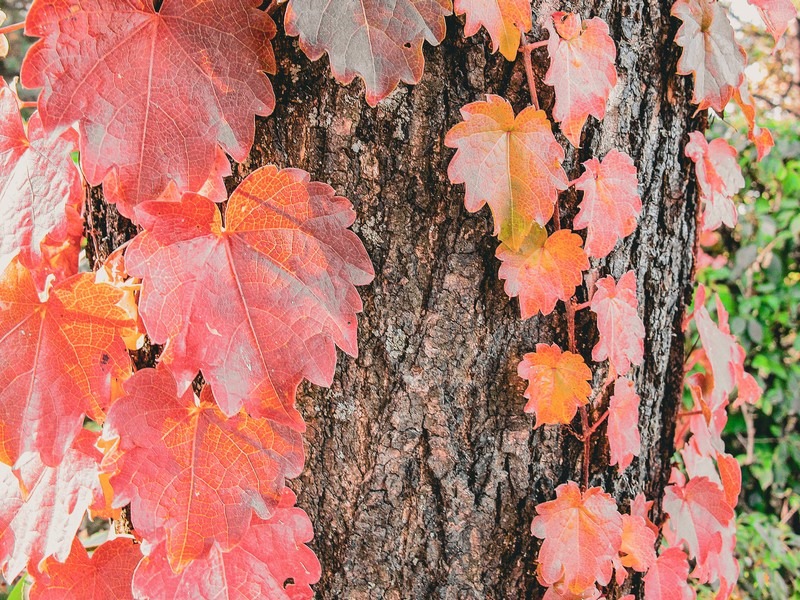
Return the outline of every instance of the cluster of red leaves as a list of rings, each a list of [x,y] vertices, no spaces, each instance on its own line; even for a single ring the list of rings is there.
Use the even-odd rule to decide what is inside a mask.
[[[760,392],[754,379],[744,372],[744,352],[730,335],[721,305],[717,309],[721,320],[718,328],[702,306],[693,315],[703,346],[693,361],[708,368],[688,379],[697,405],[689,424],[693,438],[680,451],[689,480],[677,471],[663,506],[671,524],[663,530],[668,544],[657,557],[655,545],[659,530],[647,518],[649,506],[643,497],[637,498],[627,515],[619,514],[615,501],[599,488],[587,488],[591,436],[606,418],[610,463],[624,470],[642,450],[638,426],[639,398],[629,371],[643,362],[645,329],[639,316],[635,273],[631,270],[618,279],[589,277],[588,301],[578,305],[575,295],[593,258],[606,258],[621,239],[633,234],[642,206],[633,159],[617,149],[583,163],[583,173],[571,183],[562,168],[566,153],[554,135],[546,112],[538,109],[534,82],[529,79],[532,105],[515,116],[509,102],[495,95],[462,108],[463,122],[450,129],[445,143],[457,150],[448,170],[451,182],[465,184],[465,208],[474,212],[489,204],[500,244],[497,253],[507,295],[519,298],[521,318],[551,313],[559,301],[566,302],[570,350],[541,343],[519,363],[518,374],[527,381],[525,412],[535,414],[535,425],[570,425],[580,410],[582,434],[573,434],[584,443],[584,486],[569,482],[556,489],[556,500],[539,505],[531,531],[544,540],[538,558],[538,575],[550,598],[598,598],[614,572],[620,585],[630,569],[643,573],[647,598],[692,598],[689,559],[695,561],[691,576],[702,582],[718,582],[720,599],[728,596],[737,578],[733,516],[741,479],[736,460],[725,452],[720,438],[729,394],[738,386],[740,401],[755,401]],[[553,119],[572,146],[580,145],[582,129],[589,115],[601,120],[616,82],[616,48],[602,19],[557,12],[546,20],[550,66],[543,82],[554,87]],[[683,22],[674,41],[684,48],[677,72],[695,75],[694,104],[721,112],[732,98],[741,106],[749,125],[748,135],[762,159],[772,145],[771,133],[756,126],[755,110],[744,79],[745,53],[735,41],[726,10],[714,0],[676,0],[671,13]],[[708,143],[701,132],[692,132],[685,153],[695,163],[699,194],[704,208],[699,225],[704,232],[737,223],[733,197],[744,185],[734,149],[722,139]],[[596,315],[598,340],[591,353],[595,362],[609,361],[604,384],[595,392],[592,387],[593,373],[578,349],[575,337],[575,311],[587,307]],[[778,39],[795,12],[779,1],[758,3],[767,25]],[[583,194],[571,230],[562,229],[557,206],[559,193],[572,186]],[[611,391],[606,412],[590,425],[588,409],[604,400],[606,390]],[[471,20],[467,10],[468,31],[473,31],[482,17]],[[506,22],[524,33],[529,29],[513,19]],[[509,43],[507,56],[514,58],[518,45]],[[585,243],[575,232],[586,230]],[[552,233],[546,227],[553,218]]]
[[[348,229],[356,217],[349,202],[302,171],[266,166],[252,172],[228,198],[222,178],[231,172],[226,154],[243,161],[252,145],[255,115],[269,115],[275,103],[267,73],[274,70],[272,19],[251,0],[202,3],[168,0],[156,11],[151,3],[120,0],[67,1],[35,0],[26,23],[26,34],[38,37],[22,65],[23,84],[43,88],[35,114],[24,124],[14,91],[0,86],[0,229],[0,478],[0,569],[8,582],[26,570],[34,583],[30,598],[310,598],[321,567],[307,544],[313,537],[312,524],[285,483],[303,470],[303,421],[294,404],[300,381],[331,385],[338,347],[355,356],[357,319],[362,304],[355,286],[370,283],[374,271],[360,239]],[[103,184],[106,198],[143,229],[131,243],[108,258],[97,273],[78,273],[86,185]],[[94,518],[114,518],[129,504],[133,535],[109,539],[90,556],[76,536],[88,510]],[[164,347],[156,368],[134,371],[129,354],[146,336]],[[205,383],[198,397],[191,386],[200,373]],[[292,15],[302,16],[302,3],[294,2]],[[80,170],[70,155],[80,148]],[[227,200],[224,214],[215,202]]]
[[[254,139],[254,116],[273,112],[274,23],[256,0],[165,0],[157,10],[151,0],[34,0],[25,33],[38,38],[22,66],[22,84],[42,88],[37,111],[24,125],[14,91],[0,87],[0,388],[0,568],[8,581],[26,569],[35,582],[30,597],[149,597],[153,590],[174,597],[305,598],[321,571],[308,543],[312,525],[284,483],[303,469],[302,420],[293,404],[301,379],[328,386],[333,376],[337,348],[356,354],[357,287],[374,276],[362,243],[347,229],[355,217],[349,202],[302,171],[264,167],[249,175],[228,199],[222,179],[231,173],[228,157],[243,161]],[[738,387],[740,401],[752,401],[759,394],[718,303],[716,326],[705,308],[702,289],[692,316],[702,342],[693,362],[705,368],[688,379],[696,406],[681,453],[688,480],[677,471],[665,501],[668,548],[655,556],[656,527],[648,520],[649,503],[639,495],[625,515],[602,489],[567,483],[556,489],[556,499],[539,506],[531,530],[543,540],[537,572],[550,597],[597,597],[614,573],[621,584],[630,569],[643,573],[647,598],[690,597],[688,556],[700,581],[719,581],[723,597],[735,582],[733,512],[741,474],[719,439],[730,394]],[[634,231],[642,207],[633,159],[618,149],[583,163],[583,173],[571,183],[562,167],[565,156],[545,112],[533,106],[516,115],[507,100],[493,96],[466,106],[445,142],[457,150],[448,172],[453,183],[465,183],[467,210],[491,207],[507,293],[520,299],[522,318],[549,313],[563,300],[574,323],[574,297],[591,259],[603,258]],[[496,50],[512,61],[532,26],[529,0],[399,0],[390,4],[376,0],[287,0],[284,26],[313,61],[327,53],[334,76],[346,84],[360,76],[370,105],[423,75],[422,45],[442,42],[447,14],[465,14],[467,36],[485,27]],[[583,433],[584,443],[607,417],[611,463],[624,470],[641,450],[637,396],[630,369],[643,361],[644,337],[633,271],[616,280],[608,275],[587,290],[599,333],[591,358],[608,362],[607,382],[592,399],[592,371],[571,339],[569,351],[540,343],[518,366],[536,424],[566,424],[613,388],[606,415]],[[554,88],[553,120],[576,148],[588,116],[602,119],[616,82],[616,47],[603,20],[556,11],[545,20],[550,67],[543,81]],[[773,145],[769,132],[758,127],[744,77],[745,60],[722,7],[713,0],[677,0],[671,12],[683,22],[675,40],[683,49],[678,71],[695,77],[694,103],[721,112],[732,98],[742,107],[761,157]],[[84,192],[81,173],[144,230],[95,274],[78,273]],[[731,197],[742,184],[730,145],[695,132],[685,150],[696,165],[706,229],[736,222]],[[110,539],[90,557],[74,536],[86,512],[108,519],[130,503],[135,538]],[[794,13],[790,0],[753,0],[777,42]],[[133,372],[129,354],[146,335],[164,348],[157,368]],[[558,194],[572,187],[583,194],[572,230],[560,229]],[[199,372],[206,383],[198,397],[191,388]],[[80,172],[70,159],[80,149]]]

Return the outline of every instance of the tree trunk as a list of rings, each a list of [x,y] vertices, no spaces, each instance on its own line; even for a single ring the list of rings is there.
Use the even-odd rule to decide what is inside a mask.
[[[488,208],[470,215],[463,205],[464,188],[448,183],[447,166],[454,152],[442,144],[447,130],[460,121],[459,108],[492,92],[510,98],[518,111],[529,102],[523,67],[491,54],[484,34],[465,40],[460,19],[450,17],[446,41],[439,47],[425,47],[426,70],[419,86],[403,86],[374,110],[366,105],[359,82],[345,88],[331,78],[326,59],[312,64],[278,28],[275,114],[258,122],[255,146],[246,164],[235,166],[231,189],[249,172],[267,163],[303,168],[354,202],[358,217],[354,228],[363,240],[376,268],[375,282],[361,291],[366,307],[359,321],[359,359],[342,356],[332,389],[304,385],[297,401],[308,424],[306,472],[291,484],[316,527],[313,546],[323,566],[323,578],[316,587],[318,598],[541,598],[535,575],[538,543],[529,532],[535,504],[554,498],[554,487],[568,480],[581,481],[582,445],[561,426],[534,427],[533,418],[524,414],[523,383],[515,372],[522,355],[541,342],[567,343],[563,303],[552,315],[521,321],[517,302],[504,294]],[[659,503],[669,476],[675,415],[681,395],[684,347],[680,325],[691,288],[696,206],[689,165],[682,154],[687,132],[704,126],[704,115],[693,119],[688,80],[674,74],[679,49],[672,42],[677,25],[669,16],[670,0],[571,2],[564,8],[607,20],[617,44],[619,81],[602,124],[590,118],[579,151],[558,136],[568,153],[564,167],[571,179],[581,174],[580,163],[615,148],[628,152],[637,164],[644,207],[636,231],[606,260],[592,262],[598,276],[636,270],[641,314],[646,327],[645,363],[633,372],[641,403],[642,455],[622,474],[609,466],[604,426],[593,445],[590,482],[613,494],[622,508],[640,491]],[[95,197],[92,225],[97,253],[103,255],[135,231]],[[579,349],[589,363],[595,338],[591,312],[578,312]],[[561,195],[562,216],[568,224],[576,211],[576,192]],[[534,66],[540,83],[549,62],[545,49],[534,51]],[[540,102],[547,111],[553,105],[552,90],[539,83]],[[605,364],[593,365],[595,389],[606,377]],[[595,418],[609,402],[604,396],[593,403]],[[552,11],[534,0],[534,16]],[[580,302],[586,299],[585,286],[578,293]],[[539,40],[548,35],[535,25]]]

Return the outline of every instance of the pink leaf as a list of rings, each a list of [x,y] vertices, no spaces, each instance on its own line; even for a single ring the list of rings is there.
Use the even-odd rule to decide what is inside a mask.
[[[757,160],[759,161],[768,155],[774,145],[774,141],[772,135],[768,129],[763,129],[756,124],[756,107],[749,92],[747,80],[745,78],[741,85],[737,90],[734,96],[734,100],[739,106],[748,124],[748,139],[755,144],[757,151]]]
[[[608,255],[619,240],[629,235],[635,230],[637,219],[643,206],[637,189],[638,185],[637,170],[628,154],[612,149],[601,162],[594,158],[583,163],[585,171],[575,183],[575,188],[583,192],[583,198],[573,224],[573,230],[587,229],[586,252],[591,257],[602,258]]]
[[[82,167],[89,184],[98,185],[111,173],[120,212],[131,218],[135,204],[159,197],[172,181],[180,192],[201,190],[215,166],[218,144],[239,162],[245,160],[254,139],[255,115],[269,115],[274,108],[274,94],[265,73],[275,71],[275,61],[270,42],[276,27],[268,15],[258,8],[261,0],[217,0],[208,3],[191,0],[164,0],[157,12],[151,0],[66,0],[59,2],[35,0],[26,20],[26,34],[40,38],[28,53],[20,73],[25,87],[44,87],[38,104],[45,129],[51,131],[79,122]]]
[[[98,435],[82,430],[57,467],[46,467],[34,453],[27,453],[19,460],[16,477],[11,468],[0,462],[0,566],[5,581],[13,581],[26,567],[30,560],[35,566],[51,555],[63,563],[68,557],[74,537],[84,518],[86,511],[102,494],[98,470],[100,453],[93,447]]]
[[[559,122],[563,133],[574,147],[579,147],[582,129],[589,115],[602,119],[605,114],[607,100],[617,81],[617,75],[615,67],[616,47],[609,33],[608,25],[601,19],[597,17],[581,22],[580,15],[573,13],[555,12],[545,25],[549,31],[548,50],[551,61],[549,69],[544,79],[545,83],[554,87],[556,100],[553,110],[553,118]]]
[[[4,269],[13,257],[19,254],[20,262],[31,270],[42,264],[44,249],[41,244],[59,245],[69,239],[68,211],[79,214],[83,203],[83,187],[79,172],[69,154],[77,148],[78,134],[72,129],[66,129],[62,132],[49,134],[44,130],[39,113],[34,113],[25,127],[20,114],[16,93],[0,78],[0,269]]]
[[[194,600],[198,598],[222,598],[256,600],[310,600],[314,595],[309,586],[319,580],[322,568],[314,554],[305,544],[313,538],[312,524],[305,512],[294,506],[295,496],[287,487],[282,494],[280,503],[273,516],[266,520],[254,519],[246,535],[241,538],[240,543],[226,553],[215,544],[206,556],[191,562],[181,574],[174,573],[170,567],[164,545],[159,545],[142,562],[135,573],[133,587],[137,598],[147,600],[167,597],[174,600]]]
[[[556,488],[556,499],[536,506],[537,515],[533,520],[531,528],[533,535],[544,540],[538,558],[538,575],[543,585],[552,585],[560,581],[572,594],[582,593],[594,587],[596,582],[604,586],[611,581],[613,567],[622,543],[622,518],[612,497],[596,487],[588,489],[583,495],[577,483],[569,482]]]
[[[703,228],[707,232],[716,229],[723,223],[729,227],[736,226],[737,216],[732,198],[745,184],[737,159],[737,151],[723,139],[715,139],[709,144],[702,133],[696,131],[689,134],[690,140],[685,149],[685,153],[695,164],[696,173],[701,199],[704,203]]]
[[[734,32],[723,5],[715,0],[678,0],[672,5],[671,14],[683,22],[675,37],[675,43],[684,49],[677,65],[677,72],[682,75],[694,75],[694,89],[692,102],[698,105],[698,111],[711,107],[720,115],[743,81],[746,62],[746,53],[735,39]]]
[[[597,282],[597,290],[591,300],[591,310],[597,314],[597,325],[599,333],[599,340],[592,353],[593,360],[600,362],[607,358],[621,376],[627,374],[632,364],[641,364],[643,357],[645,328],[638,314],[638,302],[636,294],[636,275],[634,271],[628,271],[620,279],[617,284],[611,276],[605,277]]]
[[[464,35],[468,37],[477,33],[482,25],[486,28],[492,40],[492,52],[499,50],[508,61],[515,61],[521,38],[521,32],[531,31],[532,23],[531,0],[497,0],[489,2],[485,0],[455,0],[455,11],[457,15],[466,14],[466,22],[464,28]]]
[[[688,584],[689,567],[686,555],[681,548],[667,548],[656,561],[644,578],[645,596],[648,600],[692,600],[696,599],[696,593]]]
[[[792,0],[748,0],[749,4],[757,8],[769,32],[773,37],[777,46],[780,39],[783,35],[791,22],[797,18],[798,13]]]
[[[622,515],[622,541],[620,549],[622,565],[642,573],[646,572],[656,560],[655,544],[658,535],[649,528],[647,519],[640,516],[628,515]]]
[[[639,428],[638,429],[640,397],[636,394],[633,382],[623,377],[616,379],[614,395],[610,398],[608,422],[608,435],[610,450],[610,465],[619,465],[619,469],[623,470],[629,466],[634,456],[638,456],[641,450]]]

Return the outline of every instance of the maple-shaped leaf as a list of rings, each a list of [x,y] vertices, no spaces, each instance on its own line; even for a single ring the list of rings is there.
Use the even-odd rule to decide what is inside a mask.
[[[338,81],[349,85],[357,75],[364,81],[367,101],[372,107],[392,92],[400,81],[413,85],[420,81],[424,68],[423,41],[435,46],[443,40],[446,32],[445,17],[452,13],[452,0],[395,0],[388,2],[381,0],[289,0],[285,16],[286,34],[299,37],[300,47],[312,61],[318,60],[323,54],[328,53],[332,72]]]
[[[217,406],[207,385],[197,401],[191,388],[178,396],[175,380],[167,369],[162,367],[138,371],[125,385],[127,395],[117,400],[108,412],[104,433],[106,439],[120,438],[119,451],[113,458],[111,484],[115,492],[114,507],[131,504],[131,518],[137,533],[152,545],[166,539],[166,551],[172,569],[178,572],[194,559],[204,555],[216,540],[225,551],[231,548],[247,533],[253,510],[261,518],[268,518],[279,504],[285,478],[300,475],[303,463],[302,439],[298,432],[265,419],[255,419],[242,412],[227,419]]]
[[[623,376],[616,380],[614,391],[609,404],[608,428],[607,435],[609,440],[610,454],[610,465],[618,465],[620,470],[627,468],[631,463],[633,457],[639,455],[641,448],[640,434],[638,426],[640,397],[636,393],[633,382]]]
[[[551,63],[544,79],[546,84],[554,87],[556,101],[553,110],[553,119],[560,123],[562,132],[574,147],[579,147],[583,127],[589,115],[602,119],[605,114],[607,100],[618,79],[615,66],[616,47],[605,21],[597,17],[581,22],[580,15],[573,13],[555,12],[546,24],[549,33],[548,50]]]
[[[739,106],[748,124],[748,139],[756,146],[757,154],[758,162],[768,155],[774,145],[774,140],[772,134],[768,129],[759,127],[756,122],[756,106],[749,92],[747,79],[745,78],[740,86],[734,95],[734,100]]]
[[[583,495],[576,482],[568,482],[556,488],[556,499],[536,506],[537,516],[533,519],[531,529],[533,535],[544,540],[537,559],[539,579],[546,585],[552,585],[560,580],[571,593],[581,593],[598,583],[603,586],[610,582],[615,561],[622,543],[622,518],[612,497],[597,487],[589,488]]]
[[[575,183],[575,187],[583,192],[583,198],[573,224],[573,230],[588,229],[585,248],[588,255],[597,258],[603,258],[609,254],[619,240],[631,234],[635,229],[642,205],[638,190],[637,170],[631,158],[626,153],[612,149],[601,162],[594,158],[583,163],[585,171]]]
[[[716,0],[676,0],[671,9],[671,15],[681,20],[682,24],[675,36],[675,43],[684,49],[677,65],[677,73],[683,75],[694,75],[694,84],[692,102],[698,105],[698,111],[711,107],[720,115],[744,79],[744,69],[746,65],[746,54],[743,48],[736,42],[733,29],[724,6]]]
[[[703,230],[708,231],[717,229],[722,223],[731,228],[737,224],[737,214],[732,198],[745,184],[737,158],[737,151],[723,139],[715,139],[708,143],[703,133],[696,131],[689,134],[690,139],[685,148],[685,153],[695,164],[696,175],[701,199],[704,205],[703,222]]]
[[[552,312],[558,300],[567,301],[575,292],[576,287],[582,282],[582,271],[589,268],[589,261],[581,246],[582,242],[581,237],[567,230],[558,230],[548,237],[544,229],[534,224],[518,251],[513,250],[508,244],[501,244],[495,254],[502,262],[498,274],[500,279],[505,280],[504,290],[510,298],[519,297],[521,318],[526,319],[541,311],[544,315]]]
[[[52,286],[46,300],[41,301],[30,272],[14,259],[0,277],[0,359],[0,461],[14,465],[23,453],[33,451],[40,453],[45,465],[56,466],[82,427],[85,414],[99,422],[120,382],[130,375],[130,359],[121,336],[136,324],[119,304],[124,294],[109,284],[97,283],[93,274],[78,274]]]
[[[529,382],[524,397],[529,400],[524,409],[528,413],[533,412],[536,416],[536,427],[545,424],[569,423],[574,417],[578,408],[588,403],[588,398],[591,393],[591,387],[588,382],[593,378],[591,371],[581,356],[567,351],[562,352],[556,344],[537,344],[535,352],[526,354],[518,366],[518,375]]]
[[[697,477],[690,480],[684,485],[671,485],[666,488],[663,506],[670,519],[670,527],[678,543],[686,542],[691,557],[697,558],[700,564],[705,563],[709,554],[721,550],[722,539],[721,532],[729,526],[734,516],[733,510],[727,502],[721,486],[705,477]]]
[[[135,573],[133,586],[136,597],[142,600],[168,598],[175,600],[193,600],[197,598],[225,598],[247,600],[297,600],[314,598],[310,586],[318,581],[321,575],[321,567],[312,550],[305,545],[313,538],[312,524],[304,511],[295,506],[295,495],[287,488],[283,491],[279,506],[268,520],[254,519],[248,531],[239,544],[226,553],[215,543],[207,556],[191,562],[181,574],[174,573],[170,568],[164,544],[157,546],[142,562]]]
[[[464,121],[454,126],[445,136],[445,145],[458,149],[448,168],[449,179],[453,184],[465,183],[465,205],[468,211],[475,212],[488,203],[494,219],[494,233],[513,250],[519,250],[535,222],[543,227],[552,217],[559,192],[568,188],[568,179],[561,166],[566,154],[553,135],[550,123],[544,111],[528,107],[516,116],[509,102],[497,95],[487,95],[487,100],[471,103],[460,109]]]
[[[244,403],[252,415],[269,417],[303,430],[302,419],[294,407],[294,392],[303,376],[318,385],[331,385],[336,359],[335,344],[354,357],[357,353],[357,313],[363,307],[355,286],[368,284],[373,278],[372,266],[360,239],[347,228],[356,217],[348,200],[335,196],[331,186],[313,181],[305,171],[266,166],[250,174],[231,195],[226,211],[224,228],[216,206],[204,198],[189,194],[180,202],[156,202],[141,206],[140,214],[149,230],[134,238],[125,255],[126,267],[131,275],[143,278],[139,309],[151,340],[167,345],[160,359],[174,372],[182,395],[200,369],[225,415],[235,415]]]
[[[646,519],[641,516],[633,515],[622,515],[622,539],[620,550],[622,565],[642,573],[646,572],[656,560],[655,544],[657,537],[657,533],[651,530]]]
[[[636,292],[636,274],[632,270],[625,273],[616,284],[612,276],[607,276],[596,282],[597,289],[591,300],[590,309],[597,314],[597,326],[599,333],[599,340],[593,349],[592,359],[599,362],[607,358],[621,376],[627,374],[632,364],[638,365],[643,361],[645,328],[638,314],[638,302]]]
[[[646,600],[692,600],[696,599],[696,593],[687,581],[689,574],[689,566],[686,554],[679,548],[674,547],[665,549],[644,577],[644,591]]]
[[[30,562],[35,566],[50,555],[63,562],[69,556],[72,541],[83,520],[86,511],[102,494],[98,473],[99,453],[93,446],[98,435],[82,429],[57,467],[48,467],[41,462],[35,453],[27,453],[19,459],[15,474],[7,465],[0,463],[0,570],[7,581],[12,581]]]
[[[477,33],[481,26],[485,27],[492,39],[492,52],[499,50],[508,61],[515,61],[521,38],[521,33],[530,31],[532,24],[531,0],[495,0],[487,2],[486,0],[455,0],[455,13],[459,15],[466,14],[466,21],[464,27],[464,35],[468,37]]]
[[[30,600],[124,600],[134,600],[131,587],[134,570],[142,558],[141,547],[129,538],[119,537],[101,544],[90,556],[77,537],[73,540],[70,553],[64,563],[50,559],[45,562],[42,574],[36,569],[31,569],[31,575],[34,581],[29,593]]]
[[[25,128],[20,113],[16,93],[0,78],[0,268],[5,268],[14,256],[19,255],[21,263],[30,268],[37,267],[43,260],[42,244],[46,239],[50,245],[66,241],[69,233],[67,210],[79,211],[83,201],[83,188],[79,172],[69,154],[77,148],[78,134],[71,128],[60,133],[52,134],[45,132],[38,112],[33,113]]]
[[[748,0],[748,3],[756,7],[765,24],[768,31],[773,37],[776,44],[778,43],[792,21],[798,18],[798,12],[792,0]]]
[[[239,162],[245,159],[254,140],[255,115],[270,115],[274,106],[274,93],[265,72],[274,72],[275,62],[270,40],[276,32],[272,19],[259,8],[260,0],[217,0],[208,3],[191,0],[165,0],[154,10],[153,0],[35,0],[26,19],[26,35],[42,38],[31,47],[20,71],[24,86],[31,88],[43,87],[38,106],[45,129],[52,130],[78,122],[81,134],[81,166],[89,184],[99,185],[111,172],[120,212],[131,218],[136,203],[157,198],[172,181],[180,191],[197,191],[205,184],[215,164],[218,144]]]

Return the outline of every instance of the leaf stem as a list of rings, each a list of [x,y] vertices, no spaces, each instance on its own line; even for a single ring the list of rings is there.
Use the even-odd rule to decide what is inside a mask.
[[[691,411],[687,411],[677,413],[678,418],[689,417],[703,414],[703,410],[695,410]]]
[[[11,33],[15,31],[23,29],[27,23],[24,21],[17,23],[5,26],[6,27],[0,27],[0,35]]]
[[[589,307],[591,303],[587,301],[587,302],[576,304],[574,308],[575,312],[585,309]]]
[[[543,47],[547,45],[549,40],[544,40],[532,43],[524,43],[524,37],[522,46],[523,52],[527,51],[530,52],[536,49]]]
[[[522,37],[522,48],[523,60],[531,101],[531,105],[537,110],[539,110],[539,104],[535,81],[535,77],[532,65],[531,53],[535,44],[525,44],[525,35],[523,32]]]
[[[35,109],[39,106],[37,101],[20,101],[19,104],[19,108],[22,109],[32,108]]]
[[[571,187],[573,187],[579,180],[579,178],[578,178],[568,181],[568,188]]]

